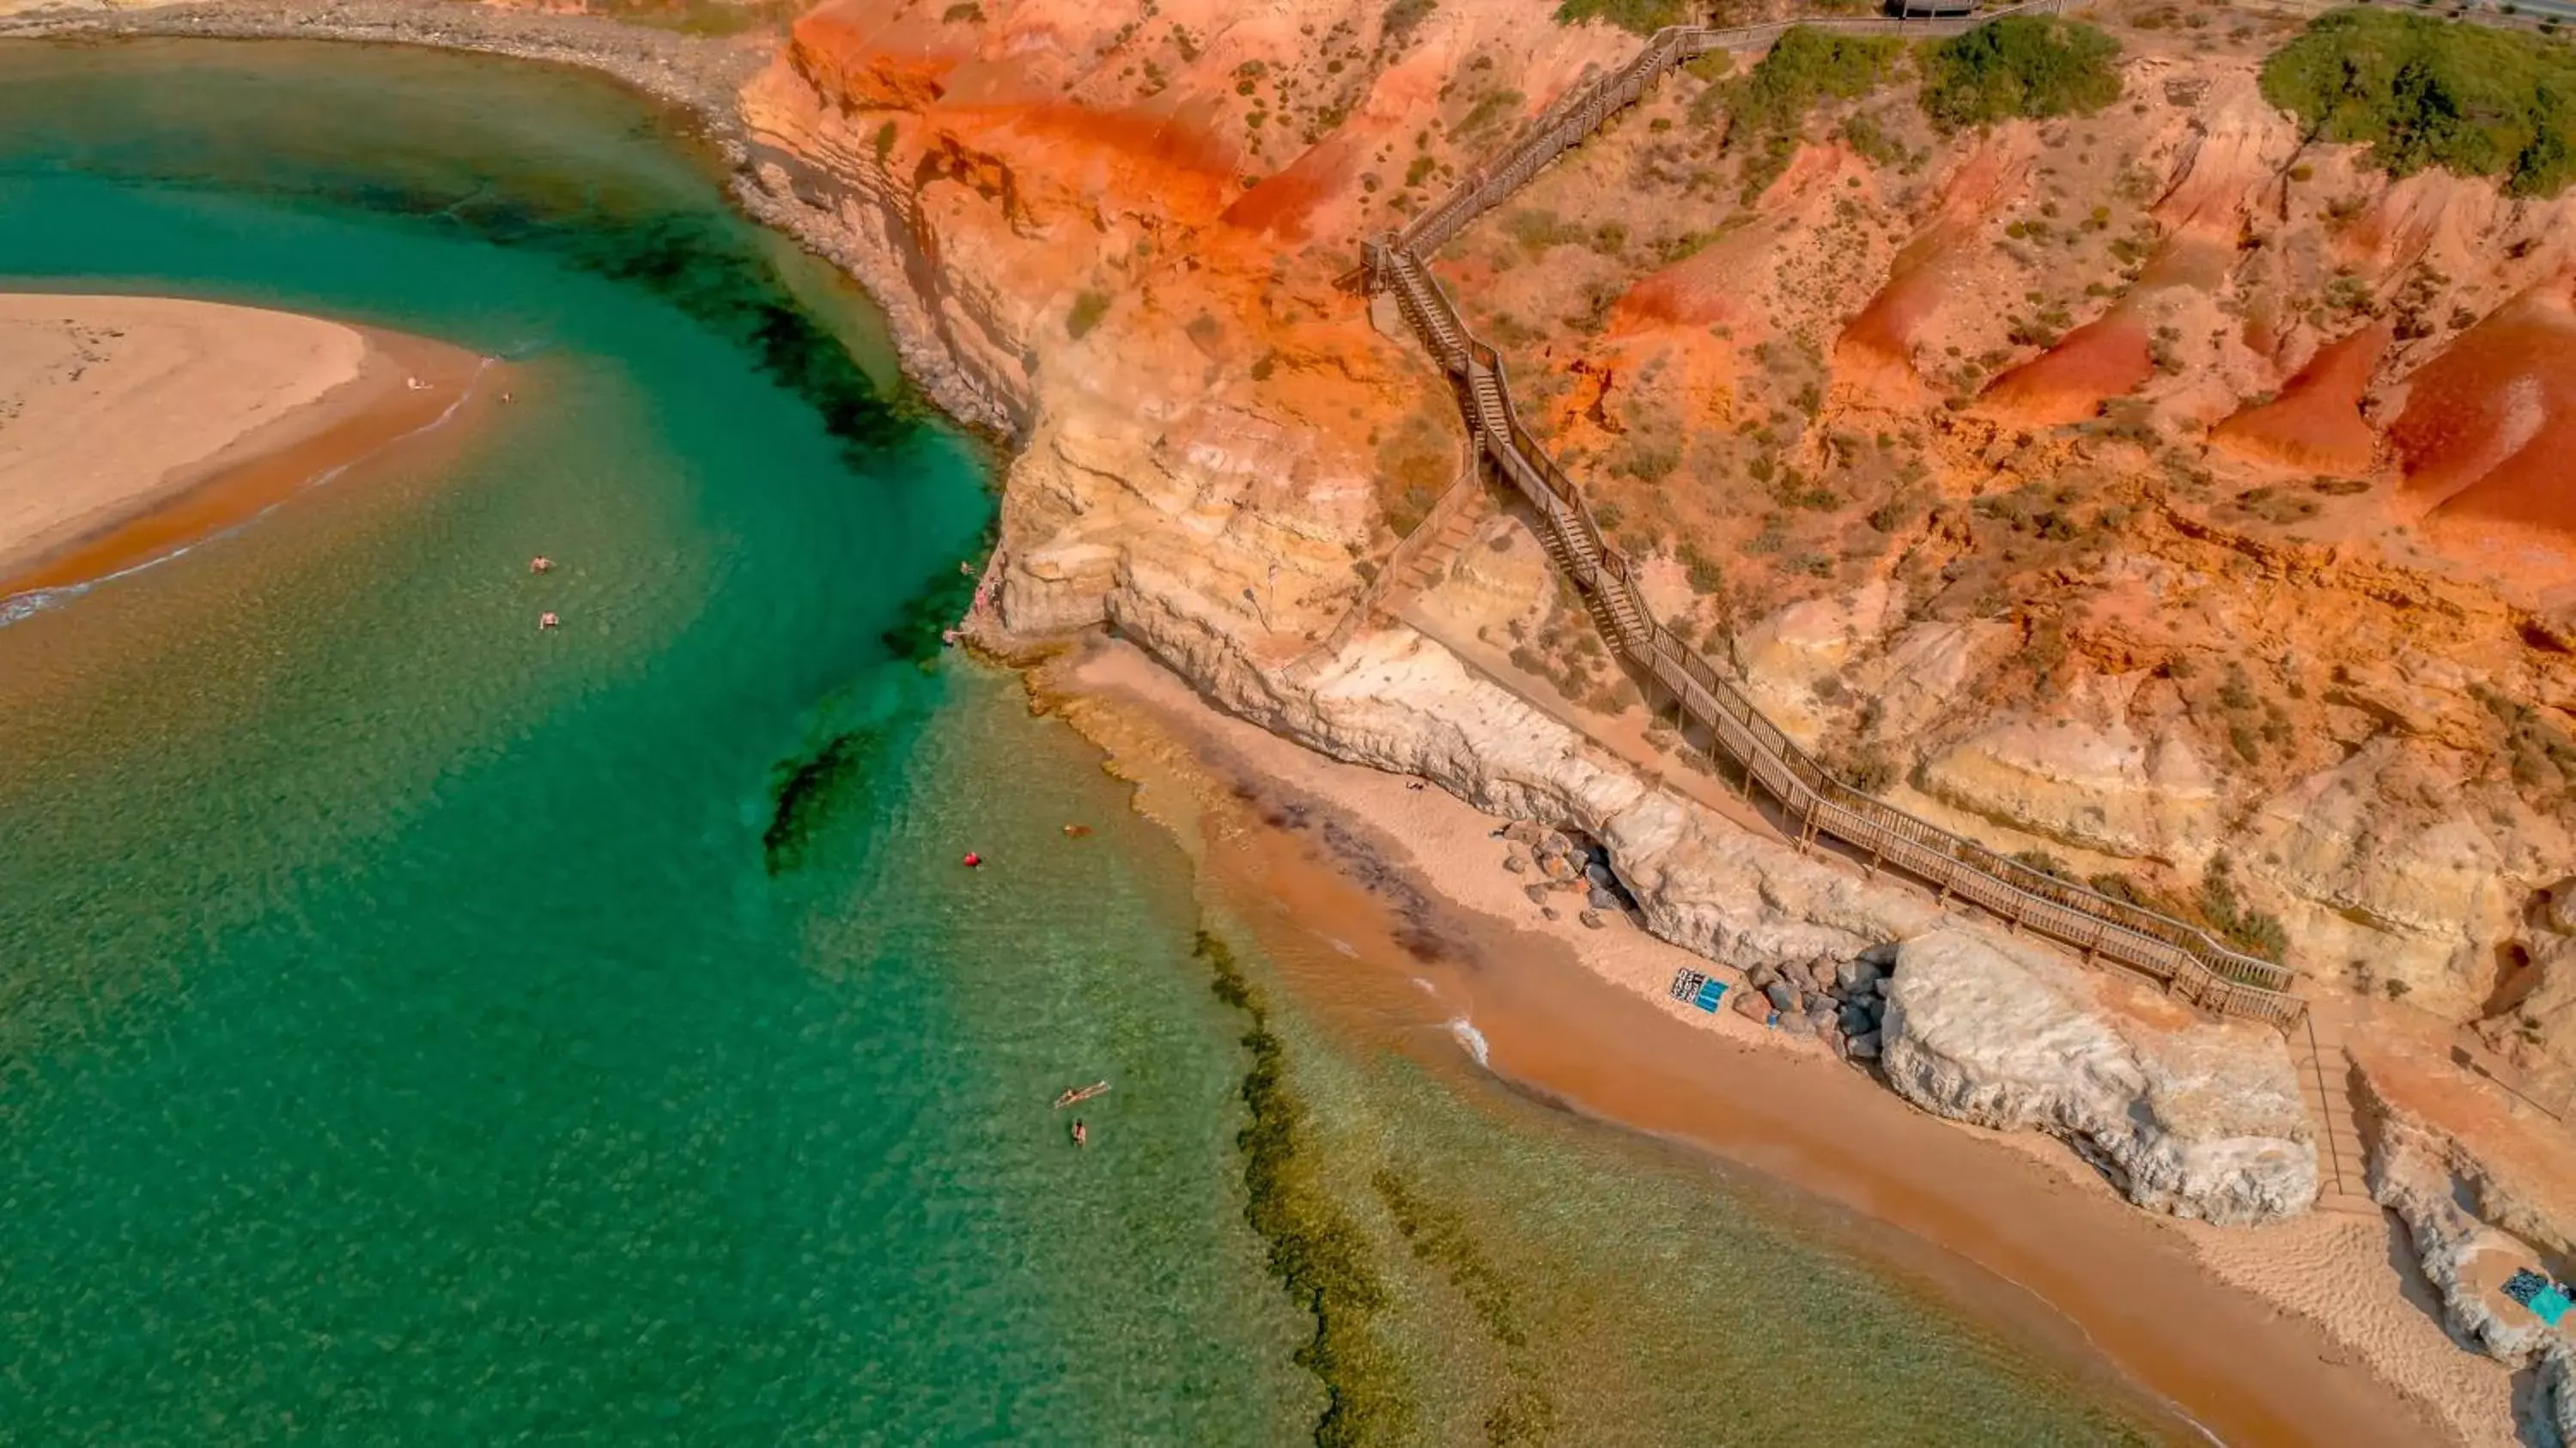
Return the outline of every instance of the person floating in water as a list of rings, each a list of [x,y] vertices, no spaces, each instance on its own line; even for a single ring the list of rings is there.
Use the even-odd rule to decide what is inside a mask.
[[[548,611],[541,614],[538,627],[541,631],[557,629],[561,620],[555,612]]]
[[[1110,1082],[1100,1081],[1087,1086],[1067,1089],[1054,1101],[1054,1107],[1058,1109],[1096,1097],[1110,1090]]]
[[[1092,831],[1088,825],[1077,823],[1067,823],[1062,828],[1062,833],[1068,837],[1079,838],[1090,835]]]
[[[1070,1133],[1073,1143],[1079,1147],[1087,1147],[1089,1134],[1086,1125],[1082,1120],[1077,1118],[1072,1124]]]
[[[535,556],[530,560],[529,569],[532,574],[540,574],[548,572],[554,567],[553,561],[547,556],[540,554]]]

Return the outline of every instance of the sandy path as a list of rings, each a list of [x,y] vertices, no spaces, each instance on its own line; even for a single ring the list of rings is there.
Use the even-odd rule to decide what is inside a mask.
[[[195,301],[148,297],[0,294],[0,573],[8,572],[145,509],[199,479],[251,436],[291,422],[358,378],[370,350],[366,335],[348,326],[293,314]]]
[[[1492,1046],[1494,1067],[1550,1096],[1649,1132],[1691,1140],[1856,1208],[1985,1270],[1955,1283],[1963,1299],[2051,1338],[2069,1336],[2230,1443],[2512,1443],[2509,1377],[2499,1365],[2451,1345],[2393,1258],[2389,1223],[2364,1217],[2312,1217],[2266,1229],[2221,1229],[2151,1217],[2130,1207],[2056,1142],[1971,1129],[1918,1112],[1869,1078],[1727,1011],[1705,1016],[1670,1000],[1665,989],[1680,966],[1742,979],[1621,923],[1601,932],[1539,919],[1486,833],[1496,822],[1436,789],[1408,790],[1398,777],[1329,760],[1207,708],[1179,681],[1125,646],[1104,646],[1040,676],[1040,693],[1072,692],[1064,712],[1141,785],[1140,808],[1180,832],[1212,876],[1282,902],[1293,926],[1359,942],[1388,896],[1379,862],[1433,902],[1439,931],[1482,940],[1483,964],[1458,973],[1376,949],[1471,1015]],[[1356,873],[1377,878],[1356,909],[1328,882],[1298,879],[1312,843],[1232,819],[1245,778],[1338,817],[1382,853]]]

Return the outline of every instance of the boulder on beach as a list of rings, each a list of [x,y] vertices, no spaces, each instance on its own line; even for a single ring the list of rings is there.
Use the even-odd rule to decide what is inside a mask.
[[[1991,935],[1941,928],[1904,942],[1882,1022],[1883,1063],[1894,1089],[1928,1111],[1988,1127],[2039,1129],[2073,1142],[2140,1206],[2221,1223],[2259,1223],[2305,1212],[2316,1198],[2319,1174],[2309,1120],[2286,1043],[2278,1033],[2254,1022],[2216,1022],[2163,1007],[2151,997],[2132,1007],[2113,1003],[2121,984],[2050,959],[2024,959]]]

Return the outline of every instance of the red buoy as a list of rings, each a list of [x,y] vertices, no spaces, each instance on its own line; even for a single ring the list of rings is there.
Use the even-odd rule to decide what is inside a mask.
[[[982,860],[978,853],[970,851],[964,855],[962,863],[967,867],[971,868],[980,867]]]

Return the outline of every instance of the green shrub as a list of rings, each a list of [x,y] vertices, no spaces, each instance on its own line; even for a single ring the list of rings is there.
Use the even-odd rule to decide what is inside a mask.
[[[1684,564],[1688,583],[1695,594],[1704,596],[1715,595],[1722,591],[1724,580],[1721,568],[1691,541],[1685,540],[1679,545],[1678,558]]]
[[[1071,337],[1079,339],[1095,328],[1105,315],[1111,300],[1104,292],[1084,291],[1078,295],[1066,318],[1066,329]]]
[[[2506,191],[2519,196],[2555,195],[2576,177],[2576,58],[2559,45],[2526,35],[2401,13],[2345,9],[2326,14],[2265,63],[2260,84],[2266,99],[2295,115],[2310,135],[2325,140],[2368,144],[2373,162],[2400,177],[2430,167],[2504,180]]]
[[[1867,113],[1851,117],[1840,129],[1841,138],[1855,153],[1876,165],[1891,166],[1903,162],[1906,153],[1901,141],[1888,135],[1877,118]]]
[[[1534,257],[1557,245],[1578,243],[1587,239],[1588,234],[1581,228],[1565,221],[1554,212],[1543,208],[1523,208],[1505,214],[1500,224],[1504,232]]]
[[[1923,48],[1921,105],[1936,125],[1949,131],[2013,118],[2037,118],[2097,112],[2119,99],[2120,79],[2112,63],[2120,48],[2116,39],[2084,23],[2011,16]]]
[[[1382,15],[1382,37],[1387,44],[1400,49],[1408,43],[1412,34],[1436,9],[1436,0],[1392,0]]]
[[[1723,87],[1721,104],[1729,119],[1725,149],[1746,152],[1743,186],[1748,199],[1763,190],[1786,169],[1801,138],[1807,116],[1823,99],[1856,99],[1888,81],[1902,55],[1902,44],[1891,38],[1844,36],[1798,26],[1788,31],[1746,76]]]
[[[2282,961],[2287,945],[2286,931],[2280,920],[2272,914],[2247,907],[2236,893],[2229,861],[2223,853],[2213,858],[2203,878],[2198,904],[2200,912],[2221,937],[2237,949],[2273,962]]]
[[[1665,26],[1690,22],[1698,18],[1695,0],[1563,0],[1554,15],[1558,23],[1568,25],[1599,19],[1639,35],[1648,35]]]

